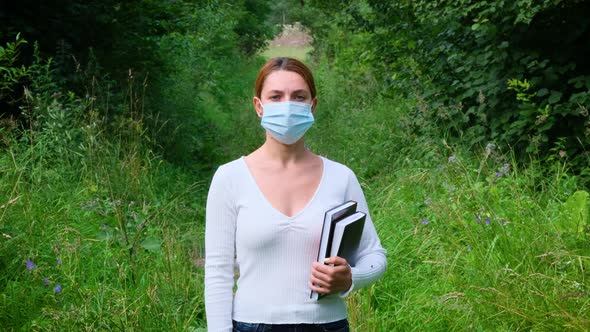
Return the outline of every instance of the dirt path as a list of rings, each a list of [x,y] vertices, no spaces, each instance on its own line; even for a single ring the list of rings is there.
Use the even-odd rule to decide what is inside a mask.
[[[291,25],[289,24],[284,25],[283,30],[279,35],[269,42],[270,46],[287,46],[302,47],[306,47],[311,46],[312,38],[307,30],[299,23],[297,22]]]

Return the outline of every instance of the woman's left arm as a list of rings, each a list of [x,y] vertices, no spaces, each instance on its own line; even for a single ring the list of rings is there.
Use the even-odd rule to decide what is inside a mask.
[[[371,218],[365,197],[359,182],[354,173],[350,170],[349,180],[346,195],[346,200],[352,200],[356,201],[358,205],[357,210],[367,214],[360,244],[357,252],[353,260],[347,263],[351,266],[352,276],[352,286],[346,291],[340,294],[342,297],[346,296],[354,289],[360,289],[374,282],[384,274],[387,266],[386,251],[382,246]]]
[[[358,250],[352,259],[348,263],[344,258],[338,257],[331,257],[324,261],[325,265],[317,262],[312,262],[312,271],[309,283],[309,286],[313,291],[324,294],[334,293],[339,292],[340,297],[345,297],[354,289],[359,289],[368,285],[374,282],[383,275],[386,269],[387,262],[386,257],[386,250],[382,247],[378,236],[369,213],[367,203],[359,183],[356,177],[352,171],[348,170],[350,172],[344,201],[353,200],[357,202],[357,210],[366,213],[366,217],[362,235]]]

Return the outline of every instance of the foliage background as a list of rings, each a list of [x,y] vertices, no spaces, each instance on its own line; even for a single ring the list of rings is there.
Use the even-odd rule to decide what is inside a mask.
[[[520,157],[532,153],[544,159],[555,151],[562,151],[571,159],[576,173],[587,174],[590,127],[587,109],[590,97],[590,43],[589,23],[581,13],[588,12],[590,4],[586,1],[522,1],[348,1],[344,2],[314,1],[312,5],[325,15],[310,23],[316,37],[315,48],[330,54],[335,68],[343,69],[357,81],[377,80],[383,95],[416,95],[423,106],[416,114],[415,130],[421,134],[437,136],[439,132],[453,140],[475,147],[492,142],[507,151],[511,149]]]
[[[588,42],[587,1],[373,1],[369,0],[323,1],[53,1],[26,1],[0,3],[0,204],[0,326],[7,330],[155,330],[202,331],[206,329],[203,295],[204,206],[209,181],[217,166],[255,149],[264,137],[251,108],[252,83],[263,60],[258,53],[284,23],[301,22],[313,32],[314,51],[306,60],[314,69],[320,98],[315,125],[305,137],[311,150],[352,167],[362,184],[382,242],[388,253],[388,270],[380,282],[352,294],[347,300],[352,329],[359,331],[521,331],[590,330],[587,278],[590,257],[588,217]]]

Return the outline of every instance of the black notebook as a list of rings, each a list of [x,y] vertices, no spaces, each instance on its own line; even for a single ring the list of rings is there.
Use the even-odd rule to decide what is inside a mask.
[[[332,242],[330,256],[338,256],[344,258],[350,263],[353,259],[355,253],[359,246],[366,218],[366,214],[361,212],[357,212],[337,222],[334,229]]]
[[[353,201],[348,201],[327,211],[326,210],[320,241],[320,245],[317,258],[317,262],[323,264],[325,258],[330,257],[334,229],[336,224],[341,220],[355,213],[357,206],[357,202]],[[310,298],[316,300],[325,295],[311,291]]]

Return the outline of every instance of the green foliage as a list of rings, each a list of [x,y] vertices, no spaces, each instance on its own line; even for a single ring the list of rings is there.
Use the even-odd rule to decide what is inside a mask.
[[[316,49],[333,58],[334,64],[362,82],[367,77],[377,78],[385,95],[417,95],[432,112],[424,119],[446,132],[456,141],[460,140],[475,147],[491,142],[514,149],[519,157],[531,152],[547,155],[561,137],[567,137],[565,148],[577,172],[583,172],[588,162],[586,147],[590,141],[588,111],[590,88],[588,84],[590,49],[587,42],[590,26],[584,15],[589,9],[587,1],[515,1],[511,2],[451,1],[348,1],[341,5],[330,2],[314,1],[310,4],[335,19],[328,24],[324,22],[310,25],[316,37]],[[530,82],[529,101],[517,101],[506,82],[513,80]]]
[[[557,73],[556,87],[549,87],[529,72],[540,71],[541,51],[519,65],[525,75],[514,75],[484,56],[483,60],[500,78],[478,76],[476,62],[467,51],[474,34],[491,37],[491,18],[486,22],[481,13],[489,10],[492,17],[509,5],[517,32],[537,24],[538,16],[556,8],[553,2],[518,1],[514,5],[460,1],[446,8],[439,2],[419,2],[424,8],[414,7],[413,2],[342,1],[306,1],[301,11],[311,18],[315,31],[315,68],[319,97],[315,124],[306,136],[306,144],[313,151],[352,167],[363,186],[377,231],[388,254],[388,271],[376,284],[348,296],[348,313],[354,331],[536,330],[590,330],[587,277],[590,249],[588,245],[588,191],[570,171],[577,163],[569,134],[553,132],[569,117],[563,102],[574,97],[558,87],[561,75],[575,69]],[[73,78],[82,94],[63,89],[62,59],[48,60],[33,49],[30,60],[20,60],[15,52],[2,54],[13,63],[5,68],[25,68],[20,82],[9,86],[12,91],[27,91],[16,104],[23,119],[4,135],[0,152],[0,327],[9,330],[137,330],[206,331],[203,288],[204,211],[208,181],[217,165],[253,151],[265,139],[251,104],[253,82],[262,59],[244,58],[239,25],[246,11],[245,3],[215,2],[146,2],[131,2],[109,9],[147,21],[134,23],[130,33],[146,28],[131,44],[155,61],[147,79],[141,68],[112,74],[100,48],[83,60]],[[519,112],[510,115],[497,135],[510,135],[521,145],[546,154],[546,161],[533,158],[523,166],[499,141],[473,153],[472,141],[456,145],[449,131],[466,139],[476,134],[493,135],[489,91],[474,90],[459,106],[452,99],[476,77],[502,84],[496,93]],[[468,71],[445,76],[440,70],[446,61],[461,66]],[[445,94],[438,85],[449,77],[460,81]],[[577,78],[563,84],[585,91],[585,78]],[[477,111],[467,114],[470,98],[477,95]],[[471,16],[455,22],[460,7]],[[444,55],[462,51],[463,62]],[[442,35],[435,38],[429,32],[434,25]],[[542,67],[550,74],[553,58]],[[315,7],[324,11],[311,16]],[[131,13],[135,7],[147,13]],[[79,13],[89,8],[81,3]]]
[[[20,48],[28,42],[21,38],[19,33],[17,35],[14,42],[9,42],[4,46],[0,46],[0,100],[5,100],[10,103],[14,103],[18,101],[13,99],[15,92],[15,88],[28,76],[28,68],[23,65],[19,66],[16,65],[20,54]]]
[[[195,280],[202,278],[202,232],[203,206],[194,202],[195,197],[204,197],[205,187],[192,173],[171,167],[149,149],[149,140],[145,135],[141,115],[142,92],[137,92],[131,78],[126,93],[127,104],[110,106],[101,101],[110,91],[98,91],[104,82],[93,79],[94,94],[80,97],[71,92],[63,92],[55,80],[56,73],[49,62],[37,57],[28,70],[28,85],[23,103],[24,125],[11,133],[8,147],[0,151],[0,307],[0,325],[7,330],[98,330],[117,328],[127,330],[185,330],[202,326],[204,314],[202,289]],[[102,107],[112,107],[122,113],[110,114]]]
[[[589,192],[582,190],[573,193],[567,200],[564,205],[564,217],[561,223],[556,225],[561,232],[568,233],[573,233],[577,235],[581,235],[587,231],[589,214],[588,212]]]
[[[12,91],[15,101],[14,110],[1,109],[0,114],[10,115],[26,127],[27,117],[38,115],[21,112],[33,109],[22,101],[22,92],[29,82],[14,75],[25,76],[24,67],[18,67],[17,63],[31,64],[39,56],[53,58],[47,70],[53,71],[52,84],[62,86],[78,95],[92,95],[98,99],[90,101],[96,114],[84,114],[83,116],[97,117],[105,123],[104,129],[116,133],[118,125],[125,122],[127,111],[140,117],[144,132],[154,150],[163,154],[167,160],[191,165],[200,160],[204,164],[215,153],[216,134],[204,108],[210,95],[218,96],[225,93],[219,83],[232,79],[235,72],[239,72],[248,58],[264,45],[273,30],[266,23],[269,1],[153,1],[61,1],[31,6],[32,0],[8,4],[0,9],[0,15],[4,18],[0,36],[21,32],[29,40],[38,40],[38,51],[27,49],[17,62],[16,43],[7,44],[8,53],[2,53],[10,64],[2,65],[12,76],[2,76],[2,91]],[[149,96],[134,105],[125,101],[140,99],[128,94],[130,88]],[[45,14],[39,15],[28,9],[34,7]]]
[[[272,36],[272,28],[268,25],[267,16],[270,11],[270,1],[250,0],[243,0],[243,14],[241,14],[234,29],[235,33],[239,36],[238,43],[239,48],[247,55],[253,55],[266,45],[266,43]]]

